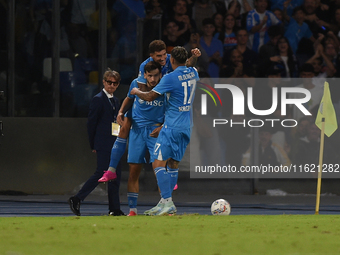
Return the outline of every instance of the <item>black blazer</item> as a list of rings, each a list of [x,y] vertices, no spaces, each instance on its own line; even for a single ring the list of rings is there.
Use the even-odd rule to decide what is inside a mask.
[[[116,140],[116,136],[112,136],[112,124],[116,119],[119,110],[120,104],[118,98],[114,96],[114,104],[112,104],[103,90],[96,95],[95,95],[91,102],[89,110],[87,125],[88,134],[91,150],[102,150],[111,151],[113,144]]]

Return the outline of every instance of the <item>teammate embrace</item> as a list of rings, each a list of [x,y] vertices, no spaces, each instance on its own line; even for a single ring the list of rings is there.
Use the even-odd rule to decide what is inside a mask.
[[[128,195],[128,202],[130,209],[129,217],[137,215],[137,203],[139,188],[139,178],[146,150],[149,150],[150,157],[157,180],[161,195],[161,199],[157,205],[143,214],[150,215],[174,214],[177,209],[172,201],[172,192],[177,182],[178,176],[178,166],[190,141],[191,121],[191,107],[195,94],[196,82],[199,78],[197,71],[194,67],[186,67],[195,65],[200,52],[197,48],[192,50],[192,57],[188,60],[188,52],[182,47],[175,47],[170,54],[166,54],[166,44],[160,40],[155,40],[149,44],[150,57],[141,64],[138,78],[131,83],[129,92],[119,111],[117,122],[122,126],[117,139],[112,149],[110,167],[99,180],[99,182],[106,182],[116,178],[116,167],[125,150],[127,137],[130,135],[128,160],[129,166]]]

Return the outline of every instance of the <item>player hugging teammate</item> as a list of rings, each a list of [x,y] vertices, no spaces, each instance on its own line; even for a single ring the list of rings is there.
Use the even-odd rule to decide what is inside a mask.
[[[117,121],[122,127],[117,140],[112,149],[110,167],[99,181],[104,182],[116,179],[115,168],[125,150],[127,136],[130,135],[128,163],[130,170],[128,184],[128,201],[130,209],[129,217],[137,215],[137,203],[139,187],[139,176],[146,151],[149,150],[158,184],[161,194],[161,199],[155,207],[145,212],[146,215],[156,215],[171,214],[176,212],[176,208],[172,201],[172,192],[177,182],[178,176],[178,165],[190,140],[191,116],[191,107],[194,97],[198,74],[195,68],[186,66],[194,66],[200,54],[199,48],[191,50],[192,57],[188,60],[188,52],[182,47],[176,47],[172,50],[171,55],[166,53],[164,41],[156,40],[149,44],[150,57],[141,64],[138,78],[131,83],[130,90],[121,107]],[[132,126],[130,131],[131,120],[124,118],[125,112],[134,104],[126,116],[132,118]],[[171,95],[164,98],[164,94]],[[166,75],[161,79],[161,74]],[[126,130],[130,130],[129,135]]]

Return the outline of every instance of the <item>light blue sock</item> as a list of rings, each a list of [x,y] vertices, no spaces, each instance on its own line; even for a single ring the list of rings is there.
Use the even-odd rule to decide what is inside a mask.
[[[174,188],[177,183],[178,177],[178,170],[180,169],[176,168],[178,169],[174,169],[167,167],[168,173],[170,177],[170,184],[171,192],[172,192]]]
[[[135,208],[137,207],[138,193],[128,192],[127,194],[128,200],[128,204],[129,208]]]
[[[117,137],[117,138],[112,148],[111,153],[111,158],[109,166],[115,169],[116,169],[119,162],[121,158],[125,152],[126,147],[127,139],[125,139]]]
[[[158,167],[154,169],[156,176],[158,185],[160,189],[161,193],[161,197],[164,199],[171,197],[170,181],[170,177],[168,173],[165,168],[166,167]]]

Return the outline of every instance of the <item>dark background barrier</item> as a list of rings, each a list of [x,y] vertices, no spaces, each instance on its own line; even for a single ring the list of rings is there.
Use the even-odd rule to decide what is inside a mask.
[[[71,190],[78,184],[82,183],[94,171],[96,163],[96,157],[91,151],[88,143],[86,129],[86,119],[80,118],[76,119],[58,118],[2,118],[4,129],[4,135],[1,140],[0,155],[0,171],[1,175],[0,186],[0,190],[11,190],[20,191],[28,193],[38,193],[59,194],[67,192]]]
[[[86,127],[86,118],[13,118],[8,117],[0,119],[3,123],[4,136],[0,138],[0,191],[13,191],[31,194],[70,194],[94,172],[96,164],[96,156],[91,152],[88,142]],[[316,179],[258,179],[255,184],[254,179],[190,179],[190,174],[188,169],[190,148],[188,149],[180,167],[179,184],[179,193],[184,193],[205,195],[212,194],[265,194],[268,189],[280,189],[289,193],[297,193],[316,194]],[[150,166],[146,164],[140,179],[140,191],[157,191],[157,186],[155,178]],[[340,194],[340,188],[338,179],[324,179],[322,185],[322,193]],[[128,169],[125,155],[122,160],[123,166],[121,193],[125,194],[128,174]]]

